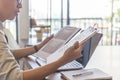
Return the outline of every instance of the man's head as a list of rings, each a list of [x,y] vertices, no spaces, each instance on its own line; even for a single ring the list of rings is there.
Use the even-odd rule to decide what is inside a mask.
[[[13,18],[18,15],[19,9],[23,6],[21,4],[21,0],[0,0],[0,21],[4,21],[8,19],[9,20],[15,19]]]

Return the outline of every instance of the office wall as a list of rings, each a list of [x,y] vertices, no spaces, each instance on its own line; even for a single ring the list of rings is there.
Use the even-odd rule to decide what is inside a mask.
[[[23,0],[22,3],[22,8],[20,9],[20,13],[18,17],[18,28],[19,42],[20,46],[23,46],[23,44],[21,40],[24,39],[28,39],[29,37],[29,30],[30,26],[29,15],[29,0]]]

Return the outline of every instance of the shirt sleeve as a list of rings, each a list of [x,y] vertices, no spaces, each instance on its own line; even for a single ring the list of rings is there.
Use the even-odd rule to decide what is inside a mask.
[[[9,48],[8,49],[8,45],[5,38],[3,33],[0,32],[0,80],[23,80],[23,71],[20,70],[20,66],[19,65],[12,54]]]

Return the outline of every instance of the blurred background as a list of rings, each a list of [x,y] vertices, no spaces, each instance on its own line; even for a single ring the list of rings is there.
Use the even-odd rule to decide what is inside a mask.
[[[21,13],[12,21],[6,21],[4,24],[4,26],[10,30],[14,37],[16,41],[20,44],[21,42],[21,40],[26,39],[31,37],[35,37],[36,32],[41,32],[42,32],[42,36],[41,34],[42,40],[49,35],[55,33],[63,27],[67,25],[69,25],[80,28],[85,28],[91,26],[99,27],[100,32],[103,33],[103,37],[99,45],[120,45],[120,5],[120,0],[23,0],[23,8],[21,9]],[[39,30],[40,27],[40,31]]]

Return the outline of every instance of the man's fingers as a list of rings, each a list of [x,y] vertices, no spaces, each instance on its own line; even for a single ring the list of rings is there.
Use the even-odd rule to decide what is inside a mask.
[[[76,49],[81,46],[83,47],[85,45],[86,41],[79,43],[79,41],[76,41],[73,46],[74,46],[75,50]]]
[[[55,35],[51,35],[44,40],[47,41],[51,40],[54,36]]]
[[[54,37],[54,34],[53,34],[49,36],[48,39],[50,39]]]
[[[79,47],[79,43],[80,42],[76,41],[73,46],[74,46],[75,50],[76,49]]]
[[[80,58],[82,56],[81,52],[83,48],[82,44],[81,46],[80,46],[75,50],[75,54],[76,52],[79,56]]]

